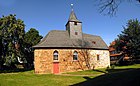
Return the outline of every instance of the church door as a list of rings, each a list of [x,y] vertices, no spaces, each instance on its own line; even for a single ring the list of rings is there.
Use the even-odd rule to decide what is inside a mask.
[[[59,73],[59,62],[54,62],[53,65],[53,73],[55,74]]]

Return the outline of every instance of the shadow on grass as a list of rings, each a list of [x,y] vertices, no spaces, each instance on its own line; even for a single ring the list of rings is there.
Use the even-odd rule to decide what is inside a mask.
[[[97,69],[92,70],[94,71],[102,73],[106,73],[104,74],[108,73],[106,71],[102,71]]]
[[[9,69],[5,70],[7,69],[3,70],[0,70],[0,73],[14,73],[21,72],[25,72],[33,70],[33,68],[31,69],[13,69],[7,70]]]
[[[125,71],[121,71],[120,70],[122,69],[114,69],[113,71],[113,69],[108,71],[111,73],[107,73],[103,75],[95,77],[96,78],[84,77],[82,78],[86,79],[86,81],[72,85],[70,86],[140,86],[140,69],[125,69],[125,70],[123,69]],[[118,72],[116,71],[120,71]],[[113,72],[115,73],[112,73]]]
[[[133,70],[136,68],[128,68],[126,69],[108,69],[106,70],[109,74],[110,73],[123,72]]]
[[[25,72],[30,71],[35,69],[33,68],[27,68],[29,69],[25,68],[14,68],[12,69],[6,69],[0,70],[0,73],[14,73],[21,72]]]
[[[0,73],[11,73],[24,72],[34,70],[34,66],[30,64],[13,64],[10,66],[2,65],[0,68]]]

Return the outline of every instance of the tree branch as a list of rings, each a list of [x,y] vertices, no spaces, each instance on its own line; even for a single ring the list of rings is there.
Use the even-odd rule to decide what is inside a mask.
[[[99,12],[101,13],[106,12],[107,15],[111,15],[111,16],[115,15],[119,5],[121,1],[122,0],[104,0],[106,1],[100,0],[99,7]]]
[[[117,12],[118,8],[121,3],[127,1],[130,2],[131,1],[132,2],[132,0],[98,0],[98,2],[99,3],[98,6],[99,6],[99,13],[103,13],[112,16],[116,15],[116,12]],[[135,1],[138,1],[140,3],[140,0],[135,0]],[[133,1],[134,1],[134,0]]]

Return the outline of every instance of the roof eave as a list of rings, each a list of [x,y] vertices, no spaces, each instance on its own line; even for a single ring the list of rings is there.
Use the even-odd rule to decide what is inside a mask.
[[[98,48],[86,47],[47,47],[43,46],[39,47],[40,46],[36,47],[38,46],[32,48],[37,49],[87,49],[100,50],[110,50],[107,48]]]
[[[70,22],[74,22],[83,23],[80,21],[68,21],[65,26],[68,26],[66,25]]]

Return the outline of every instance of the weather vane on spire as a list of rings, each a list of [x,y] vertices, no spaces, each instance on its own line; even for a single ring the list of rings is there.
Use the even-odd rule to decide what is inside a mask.
[[[71,8],[73,12],[73,4],[71,4]]]

